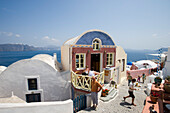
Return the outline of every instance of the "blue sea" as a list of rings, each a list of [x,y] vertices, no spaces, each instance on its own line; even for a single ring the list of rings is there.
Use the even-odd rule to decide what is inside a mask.
[[[53,56],[54,53],[57,53],[57,58],[60,63],[61,61],[61,51],[59,50],[53,50],[47,51],[47,50],[45,51],[16,51],[0,52],[0,66],[8,66],[15,62],[19,60],[31,58],[36,55],[39,54],[48,54]],[[125,50],[125,51],[127,54],[127,62],[132,62],[140,60],[146,60],[157,59],[157,57],[154,57],[147,54],[151,54],[156,52],[155,51],[141,50]]]

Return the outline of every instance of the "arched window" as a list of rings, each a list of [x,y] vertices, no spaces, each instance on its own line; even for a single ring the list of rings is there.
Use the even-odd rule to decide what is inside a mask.
[[[96,40],[93,40],[93,50],[99,50],[100,48],[100,41],[98,39],[94,39]]]

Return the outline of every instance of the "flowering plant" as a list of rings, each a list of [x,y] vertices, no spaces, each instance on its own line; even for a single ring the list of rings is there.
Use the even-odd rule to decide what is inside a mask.
[[[155,92],[154,92],[150,94],[155,97],[159,97],[161,95]]]
[[[105,92],[109,92],[109,90],[107,89],[105,89]]]
[[[102,92],[107,93],[111,90],[105,89],[103,89]]]

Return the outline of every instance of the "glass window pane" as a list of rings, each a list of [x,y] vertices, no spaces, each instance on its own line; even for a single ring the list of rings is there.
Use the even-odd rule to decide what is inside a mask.
[[[81,59],[81,63],[83,63],[83,61],[85,60]]]
[[[76,64],[76,68],[79,68],[79,64]]]
[[[79,57],[79,55],[76,55],[76,59],[80,58]]]
[[[85,55],[81,54],[81,58],[84,58],[84,56]]]
[[[95,44],[93,44],[93,49],[95,49]]]
[[[83,64],[81,64],[81,67],[83,67]]]
[[[28,89],[31,90],[37,90],[37,79],[35,78],[33,79],[28,79]]]
[[[80,62],[79,61],[79,59],[76,59],[76,63]]]
[[[97,43],[96,45],[96,49],[99,49],[99,45]]]

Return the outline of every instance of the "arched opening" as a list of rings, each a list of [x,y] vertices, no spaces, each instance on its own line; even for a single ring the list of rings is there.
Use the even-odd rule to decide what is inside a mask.
[[[99,50],[100,49],[101,41],[100,39],[94,39],[93,42],[93,50]]]

